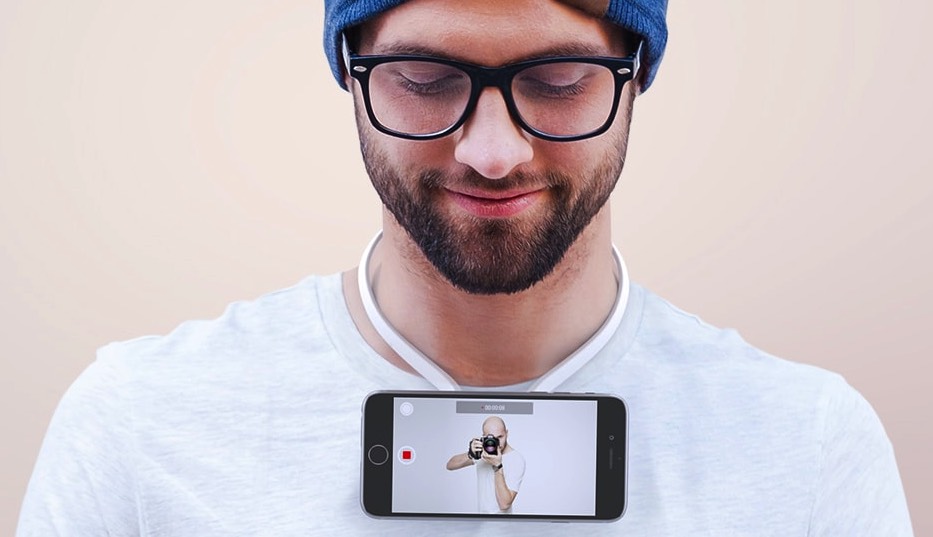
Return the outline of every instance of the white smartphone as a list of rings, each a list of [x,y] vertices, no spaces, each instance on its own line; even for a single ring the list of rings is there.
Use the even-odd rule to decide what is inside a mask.
[[[372,393],[363,402],[361,500],[364,511],[373,517],[432,518],[496,518],[579,521],[613,521],[623,516],[626,500],[627,414],[624,402],[616,396],[601,394],[565,394],[478,392],[381,392]]]

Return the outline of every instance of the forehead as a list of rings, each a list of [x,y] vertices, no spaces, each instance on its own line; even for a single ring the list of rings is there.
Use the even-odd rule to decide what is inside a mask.
[[[493,419],[485,422],[483,426],[484,433],[499,435],[504,434],[505,428],[502,422],[498,420]]]
[[[624,50],[621,29],[606,21],[596,18],[557,0],[409,0],[366,23],[361,29],[360,52],[366,54],[388,54],[416,50],[492,66],[543,55],[550,55],[553,51],[574,50],[593,55],[620,55]]]

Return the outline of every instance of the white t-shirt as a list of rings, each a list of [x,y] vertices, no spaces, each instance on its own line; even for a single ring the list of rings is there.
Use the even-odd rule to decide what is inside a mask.
[[[505,510],[500,510],[495,493],[495,471],[493,466],[483,461],[479,461],[474,464],[476,469],[477,481],[477,494],[479,513],[512,513],[512,506]],[[525,458],[516,450],[512,449],[502,455],[502,470],[506,485],[509,490],[517,493],[520,489],[526,466]]]
[[[578,526],[543,522],[386,520],[367,517],[360,508],[360,413],[362,398],[377,389],[432,389],[424,380],[393,367],[364,342],[348,313],[339,274],[310,278],[290,288],[229,306],[220,319],[185,322],[169,334],[107,345],[62,398],[49,427],[24,500],[17,534],[21,536],[340,536],[484,535],[501,530],[512,537],[578,534],[640,536],[909,536],[912,530],[892,447],[872,407],[839,376],[817,368],[778,359],[748,345],[735,331],[715,328],[634,284],[622,323],[606,347],[558,389],[562,391],[613,393],[625,399],[629,413],[628,500],[626,513],[618,522]]]

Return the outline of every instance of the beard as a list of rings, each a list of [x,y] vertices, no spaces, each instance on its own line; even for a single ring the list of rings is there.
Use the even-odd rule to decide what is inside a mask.
[[[600,157],[601,164],[584,175],[571,175],[554,171],[541,174],[517,172],[501,179],[489,180],[471,169],[454,177],[433,168],[405,175],[392,167],[386,154],[377,147],[376,138],[382,135],[359,125],[361,148],[366,169],[383,204],[439,273],[454,286],[468,293],[481,295],[514,294],[528,289],[551,274],[593,218],[605,205],[618,180],[624,164],[628,127],[627,123],[611,148],[615,150]],[[524,187],[545,188],[547,207],[534,207],[536,217],[484,218],[464,214],[452,215],[443,211],[444,187],[472,187],[491,192],[503,192]],[[631,117],[629,100],[627,119]]]

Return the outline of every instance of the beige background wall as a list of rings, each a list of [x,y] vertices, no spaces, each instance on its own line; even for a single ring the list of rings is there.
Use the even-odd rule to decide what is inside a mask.
[[[313,0],[148,2],[140,0],[0,0],[0,435],[0,534],[11,535],[26,483],[50,415],[66,387],[107,341],[167,331],[183,319],[215,317],[227,303],[291,284],[308,273],[326,273],[352,266],[378,224],[378,208],[358,156],[348,96],[337,89],[325,67],[320,46],[321,4]],[[775,354],[839,371],[868,397],[882,417],[896,449],[918,535],[933,534],[930,375],[933,287],[931,145],[933,78],[929,56],[933,4],[925,0],[787,0],[776,2],[672,1],[668,54],[654,89],[638,100],[629,162],[614,200],[616,236],[636,280],[716,325],[736,327],[749,341]]]

